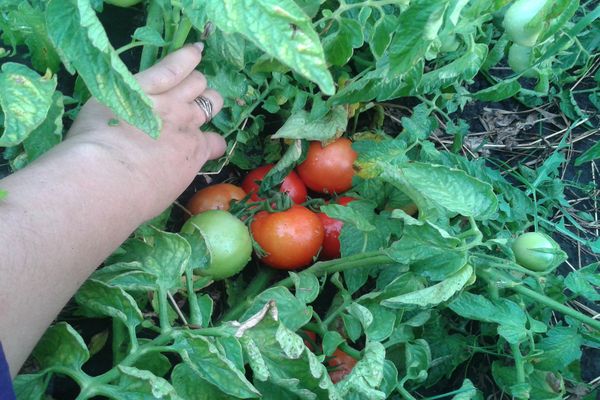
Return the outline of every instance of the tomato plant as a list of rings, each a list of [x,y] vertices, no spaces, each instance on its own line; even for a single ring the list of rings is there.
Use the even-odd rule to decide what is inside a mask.
[[[539,14],[547,4],[549,0],[517,0],[509,7],[505,14],[503,25],[508,36],[513,42],[523,46],[531,47],[535,45],[543,29],[544,20]]]
[[[350,373],[358,361],[341,350],[337,348],[329,359],[328,357],[327,363],[329,367],[329,375],[333,383],[337,383],[341,381],[344,377]]]
[[[294,203],[300,204],[306,201],[307,197],[307,190],[305,185],[295,172],[291,171],[289,175],[284,179],[280,187],[280,192],[288,194]],[[268,164],[257,168],[248,173],[244,179],[241,186],[245,192],[251,194],[251,200],[256,201],[263,200],[257,195],[260,187],[260,183],[267,173],[273,168],[273,164]]]
[[[545,234],[540,232],[529,232],[521,235],[514,240],[512,247],[517,263],[524,267],[534,271],[542,272],[547,270],[556,266],[565,259],[564,253],[556,242],[552,238]]]
[[[532,48],[519,45],[515,43],[510,47],[508,55],[508,63],[515,73],[520,73],[524,72],[523,76],[532,78],[537,76],[537,72],[533,69],[531,69],[533,59],[532,56]]]
[[[187,203],[186,208],[192,215],[195,215],[208,210],[229,210],[231,200],[241,200],[246,196],[246,192],[241,188],[232,184],[226,183],[220,183],[205,187],[194,194]]]
[[[339,220],[330,217],[324,213],[318,213],[317,215],[321,221],[324,231],[323,247],[320,256],[321,259],[326,260],[334,259],[340,257],[340,244],[339,237],[343,226],[343,222]],[[337,199],[337,203],[344,206],[355,200],[353,197],[344,196]]]
[[[251,231],[254,239],[266,254],[260,258],[262,262],[273,268],[287,270],[295,270],[310,264],[321,248],[323,241],[324,233],[322,224],[316,214],[302,206],[296,205],[285,211],[272,213],[264,211],[257,214],[251,224]]]
[[[182,233],[191,234],[198,232],[206,243],[210,259],[208,268],[200,270],[200,273],[218,280],[233,276],[242,270],[250,259],[252,251],[252,243],[248,228],[238,219],[226,211],[218,210],[209,210],[192,217],[185,223],[181,230]]]
[[[297,168],[298,174],[307,187],[318,192],[332,194],[346,192],[352,185],[352,179],[354,175],[353,164],[357,157],[356,153],[352,148],[352,142],[346,138],[339,138],[334,142],[324,146],[319,142],[311,142],[309,148],[306,158]]]

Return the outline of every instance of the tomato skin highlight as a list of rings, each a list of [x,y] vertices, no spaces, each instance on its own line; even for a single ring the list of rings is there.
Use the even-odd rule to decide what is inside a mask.
[[[517,0],[508,8],[504,16],[503,25],[505,32],[510,40],[522,46],[531,47],[535,45],[542,31],[543,27],[540,23],[530,26],[530,24],[546,4],[549,0]]]
[[[317,215],[321,221],[324,231],[324,235],[323,246],[319,258],[323,260],[329,260],[338,258],[341,256],[340,249],[340,243],[339,238],[343,225],[342,221],[330,217],[324,213],[318,213]],[[338,198],[337,203],[344,206],[357,199],[345,196]]]
[[[183,226],[181,232],[187,234],[192,234],[199,231],[204,239],[210,255],[210,263],[208,268],[199,271],[200,275],[210,276],[216,280],[227,278],[236,274],[242,270],[251,258],[252,250],[252,241],[248,229],[245,224],[227,211],[219,210],[210,210],[191,217]]]
[[[267,254],[260,259],[266,265],[276,269],[287,270],[295,270],[306,266],[311,263],[320,250],[323,241],[324,233],[322,224],[316,214],[302,206],[295,205],[285,211],[273,213],[262,211],[256,214],[251,224],[251,231],[254,239]]]
[[[206,187],[196,192],[188,202],[186,206],[187,210],[193,215],[196,215],[202,212],[210,210],[229,210],[231,200],[241,200],[246,196],[246,192],[241,188],[235,185],[227,183],[221,183]]]
[[[512,243],[512,249],[515,255],[516,261],[518,264],[530,270],[538,272],[543,272],[553,267],[564,258],[564,254],[557,243],[549,236],[540,232],[529,232],[521,235]]]
[[[347,375],[351,372],[355,365],[356,365],[357,361],[346,353],[339,349],[336,349],[332,355],[327,361],[328,366],[333,369],[329,371],[329,375],[331,379],[334,384],[339,382]]]
[[[280,187],[280,192],[287,193],[295,204],[300,204],[305,202],[307,198],[307,190],[304,183],[294,171],[291,171],[289,175],[285,178]],[[267,164],[257,168],[248,173],[244,179],[241,186],[246,193],[251,194],[251,201],[259,201],[264,200],[257,195],[260,187],[260,181],[262,181],[267,173],[275,166],[272,164]],[[259,180],[259,184],[255,182]]]
[[[352,142],[346,138],[341,138],[324,147],[317,141],[311,142],[309,148],[307,155],[306,160],[297,167],[298,174],[307,187],[317,192],[329,194],[344,192],[351,188],[354,174],[353,164],[357,157],[357,153],[351,148]]]

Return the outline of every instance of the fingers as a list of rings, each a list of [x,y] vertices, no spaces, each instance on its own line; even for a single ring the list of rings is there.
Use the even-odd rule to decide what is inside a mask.
[[[218,158],[222,156],[225,152],[227,146],[225,141],[223,137],[222,137],[216,133],[212,132],[207,132],[202,134],[204,137],[206,144],[208,160],[213,160]]]
[[[173,88],[171,90],[173,94],[178,100],[182,100],[186,102],[190,102],[205,91],[207,86],[207,81],[204,75],[198,71],[192,71],[192,73],[183,80],[183,81]]]
[[[143,90],[150,95],[161,94],[181,83],[195,68],[201,60],[203,44],[196,44],[186,46],[177,51],[170,54],[154,66],[137,74],[136,77]]]
[[[200,106],[200,105],[193,101],[189,103],[191,115],[193,115],[192,123],[198,126],[202,126],[217,114],[220,112],[223,106],[223,99],[221,95],[216,91],[211,89],[207,89],[200,95],[207,99],[212,105],[212,110],[207,110]]]

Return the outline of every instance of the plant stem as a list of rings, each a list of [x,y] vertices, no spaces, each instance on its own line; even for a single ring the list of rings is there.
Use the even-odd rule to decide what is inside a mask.
[[[123,353],[121,351],[121,347],[124,340],[123,340],[125,332],[125,325],[119,320],[113,317],[112,324],[112,352],[114,363],[118,363],[123,357]]]
[[[191,269],[187,269],[185,273],[186,275],[187,297],[190,310],[190,324],[198,326],[202,326],[202,316],[200,308],[198,302],[197,296],[194,289],[193,280],[193,272]]]
[[[524,362],[522,354],[520,350],[519,343],[514,344],[510,344],[511,351],[515,362],[516,376],[517,384],[521,384],[525,383],[525,377]]]
[[[146,22],[146,26],[156,29],[159,33],[163,33],[164,27],[164,22],[162,16],[162,11],[160,6],[158,0],[151,0],[148,9],[148,13]],[[145,45],[143,49],[140,61],[139,70],[142,71],[147,69],[153,65],[156,61],[158,56],[158,46]]]
[[[187,16],[183,16],[179,22],[177,29],[174,34],[171,42],[168,49],[168,54],[180,48],[184,45],[187,38],[192,27],[192,23]]]
[[[595,329],[600,331],[600,321],[596,320],[577,311],[546,296],[528,288],[521,284],[516,282],[508,275],[496,269],[489,270],[481,269],[477,269],[477,275],[487,281],[494,283],[502,283],[503,286],[507,286],[514,291],[565,315],[567,315],[580,321]],[[507,285],[507,283],[511,283],[513,285]]]
[[[317,276],[321,276],[327,273],[332,273],[347,270],[372,266],[380,264],[389,264],[394,263],[392,259],[382,251],[373,251],[329,261],[319,262],[302,272],[312,273]],[[291,287],[293,283],[292,279],[289,277],[277,283],[278,286]]]
[[[168,294],[166,290],[160,286],[159,286],[157,294],[158,294],[159,316],[159,321],[161,330],[161,334],[167,334],[171,329],[171,327],[168,316]]]

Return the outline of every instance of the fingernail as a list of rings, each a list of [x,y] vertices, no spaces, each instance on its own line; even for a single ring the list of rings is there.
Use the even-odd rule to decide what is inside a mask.
[[[198,42],[194,43],[194,46],[198,49],[199,49],[200,52],[202,52],[204,48],[204,43],[202,42]]]

